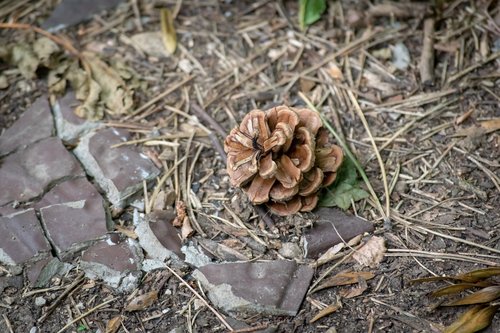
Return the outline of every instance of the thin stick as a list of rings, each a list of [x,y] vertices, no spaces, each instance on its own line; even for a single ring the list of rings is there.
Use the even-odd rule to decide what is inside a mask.
[[[347,92],[356,111],[363,124],[372,144],[374,151],[378,161],[381,172],[384,188],[386,199],[385,197],[386,209],[386,218],[390,220],[390,196],[389,189],[385,167],[384,163],[381,157],[380,153],[374,140],[370,128],[366,119],[356,99],[351,91],[347,91]]]
[[[475,64],[456,74],[452,76],[448,79],[447,84],[451,84],[454,81],[458,79],[472,71],[494,60],[499,57],[500,57],[500,52],[496,52],[498,53],[494,53],[487,58],[483,61]]]
[[[10,333],[14,333],[14,331],[8,318],[5,314],[2,314],[3,318],[8,329]]]
[[[64,299],[70,292],[84,280],[84,275],[82,272],[64,291],[48,308],[46,313],[40,317],[37,321],[39,324],[43,322],[55,309]]]
[[[306,104],[313,110],[317,112],[322,120],[324,125],[332,134],[342,147],[347,156],[351,159],[357,170],[363,179],[374,201],[376,206],[383,217],[386,218],[385,212],[366,174],[357,159],[351,151],[345,141],[343,141],[330,124],[329,122],[303,93],[299,91],[299,97],[301,97]]]
[[[192,287],[178,274],[171,268],[167,265],[165,267],[175,276],[198,298],[204,303],[204,305],[208,307],[215,315],[230,331],[234,331],[233,329],[221,314],[214,309],[196,290]]]
[[[64,326],[64,327],[60,329],[57,333],[61,333],[63,332],[69,327],[73,324],[99,309],[112,302],[119,298],[117,297],[115,297],[98,305],[86,312],[79,316],[75,318]]]
[[[429,18],[424,21],[424,30],[423,45],[420,60],[419,67],[421,80],[422,84],[429,85],[433,85],[434,75],[434,41],[435,21],[433,18]]]

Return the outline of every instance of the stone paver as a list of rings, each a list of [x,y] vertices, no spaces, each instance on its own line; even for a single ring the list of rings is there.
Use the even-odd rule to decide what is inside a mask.
[[[23,263],[35,256],[39,256],[49,252],[51,248],[43,233],[43,231],[37,218],[34,209],[29,209],[10,215],[0,217],[0,263],[8,265],[18,265]]]
[[[316,258],[333,246],[344,241],[348,241],[358,235],[368,232],[374,231],[374,224],[355,216],[345,214],[341,210],[333,208],[322,208],[317,210],[316,214],[318,218],[318,222],[314,224],[313,228],[307,230],[303,237],[304,250],[306,258]]]
[[[81,135],[87,133],[92,130],[103,126],[102,124],[86,120],[77,116],[74,112],[75,108],[81,103],[76,98],[74,91],[69,91],[66,95],[55,101],[52,107],[53,114],[58,137],[65,142],[74,144]]]
[[[75,158],[66,149],[58,138],[52,137],[35,143],[25,149],[12,154],[6,157],[1,161],[0,169],[0,206],[14,201],[25,202],[41,195],[48,185],[64,178],[70,177],[83,176],[84,174],[83,170]]]
[[[88,182],[86,178],[80,178],[61,183],[48,192],[37,205],[40,210],[41,220],[47,233],[47,236],[50,240],[60,258],[70,255],[90,245],[94,241],[101,238],[107,233],[106,222],[106,217],[103,200],[93,185]]]
[[[0,136],[0,156],[2,156],[12,152],[16,149],[26,146],[35,142],[53,135],[54,125],[52,115],[50,111],[50,107],[46,96],[42,96],[37,99],[21,116],[17,121]]]
[[[114,205],[118,207],[124,207],[126,198],[143,188],[142,181],[155,178],[159,173],[159,171],[150,160],[135,147],[129,145],[112,148],[113,145],[126,141],[130,138],[126,131],[109,128],[90,133],[82,137],[79,144],[74,152],[84,166],[88,174],[92,176],[100,187],[106,194],[109,201]]]
[[[106,240],[100,241],[96,243],[83,252],[80,266],[85,272],[88,277],[94,279],[99,278],[105,281],[109,285],[122,291],[131,291],[137,286],[142,275],[141,268],[142,255],[138,246],[132,239],[120,239],[119,235],[115,233],[109,235]]]
[[[194,271],[193,275],[203,286],[208,292],[208,296],[213,303],[226,311],[235,312],[295,316],[298,311],[308,288],[314,272],[312,268],[298,264],[294,261],[280,260],[273,261],[227,263],[206,265]]]

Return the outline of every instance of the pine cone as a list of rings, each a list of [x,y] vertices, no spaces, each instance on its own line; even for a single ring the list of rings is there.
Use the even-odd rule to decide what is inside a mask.
[[[266,204],[274,214],[284,216],[300,212],[308,212],[316,207],[318,200],[318,192],[321,188],[332,184],[336,177],[336,173],[343,160],[343,153],[340,147],[329,143],[328,133],[322,126],[322,121],[317,113],[305,108],[298,109],[285,106],[279,106],[266,111],[254,110],[247,114],[242,121],[239,127],[234,128],[227,137],[224,143],[224,148],[227,154],[227,169],[232,185],[243,189],[253,204]]]

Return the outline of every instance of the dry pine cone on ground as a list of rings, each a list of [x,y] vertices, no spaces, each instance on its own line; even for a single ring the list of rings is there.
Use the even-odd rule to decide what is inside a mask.
[[[248,113],[241,122],[240,126],[233,129],[227,137],[224,144],[224,148],[227,154],[227,170],[230,177],[231,184],[244,190],[253,204],[266,204],[273,213],[284,216],[300,212],[308,212],[316,207],[318,200],[318,192],[321,188],[332,184],[336,177],[336,173],[343,160],[343,153],[340,147],[329,143],[327,131],[322,127],[322,121],[317,113],[305,108],[293,108],[285,106],[279,106],[266,111],[254,110]]]

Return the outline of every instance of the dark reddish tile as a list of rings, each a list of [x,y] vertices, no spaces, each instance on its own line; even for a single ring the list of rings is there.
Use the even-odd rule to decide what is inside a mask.
[[[53,32],[81,22],[106,9],[110,9],[125,0],[87,0],[83,1],[79,0],[64,0],[59,3],[46,21],[42,23],[42,28]]]
[[[50,246],[44,235],[43,231],[33,208],[10,215],[0,217],[0,262],[9,265],[20,265],[33,257],[50,251]]]
[[[175,212],[173,211],[161,211],[153,212],[148,215],[149,225],[153,233],[161,244],[163,246],[167,249],[172,251],[176,254],[182,259],[184,259],[184,255],[181,251],[181,239],[179,229],[175,228],[172,223],[176,216]]]
[[[57,254],[61,257],[74,253],[90,245],[94,240],[102,238],[107,232],[106,225],[106,217],[103,200],[101,196],[94,187],[84,178],[79,178],[61,183],[48,192],[36,206],[40,209],[41,219],[46,231],[48,237],[56,250]]]
[[[54,127],[52,114],[51,114],[47,96],[42,96],[37,99],[21,116],[17,121],[0,136],[0,156],[5,155],[17,149],[28,145],[45,138],[50,137],[53,133]]]
[[[98,278],[102,279],[111,286],[125,291],[133,289],[139,281],[142,257],[141,259],[140,249],[132,239],[121,239],[119,234],[114,233],[107,236],[107,239],[97,242],[84,251],[81,259],[80,266],[85,272],[89,278],[95,279]]]
[[[213,303],[226,311],[235,312],[295,316],[307,291],[314,272],[312,268],[302,265],[298,265],[295,261],[278,260],[274,261],[252,262],[244,262],[217,264],[211,264],[201,267],[192,274],[203,286],[208,292],[208,296]]]
[[[56,128],[58,137],[65,142],[70,143],[75,143],[80,136],[96,128],[104,126],[103,124],[91,121],[78,117],[74,112],[77,106],[78,106],[82,103],[77,100],[74,92],[70,90],[62,97],[58,99],[53,103],[52,108]]]
[[[358,235],[368,232],[374,231],[374,224],[355,216],[345,214],[341,210],[333,208],[322,208],[316,211],[317,221],[312,228],[306,231],[304,237],[304,249],[306,258],[316,258],[333,246],[344,241],[348,241]]]
[[[109,128],[88,134],[81,138],[80,142],[74,152],[84,166],[88,173],[95,179],[97,183],[105,192],[109,201],[114,205],[120,207],[124,206],[125,199],[142,188],[142,184],[143,180],[149,180],[154,178],[159,174],[159,170],[155,167],[148,157],[141,153],[137,147],[128,145],[112,148],[113,145],[126,141],[130,138],[126,131],[118,130],[113,128]]]
[[[58,138],[52,137],[38,142],[31,145],[27,148],[5,157],[0,165],[0,206],[14,201],[25,202],[41,195],[47,186],[59,180],[69,177],[83,176],[84,173],[77,160],[66,149]]]

